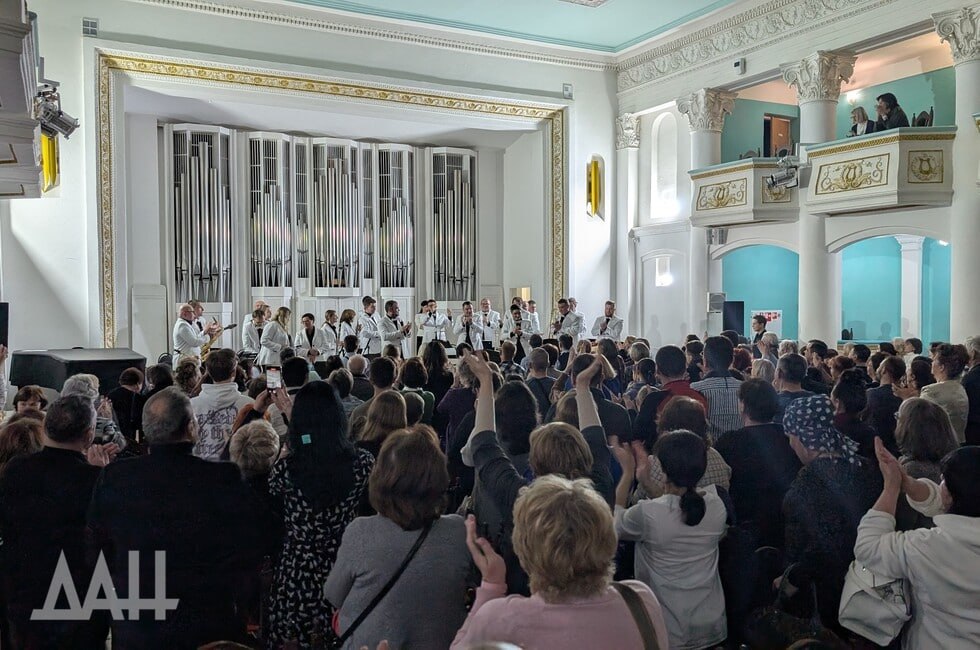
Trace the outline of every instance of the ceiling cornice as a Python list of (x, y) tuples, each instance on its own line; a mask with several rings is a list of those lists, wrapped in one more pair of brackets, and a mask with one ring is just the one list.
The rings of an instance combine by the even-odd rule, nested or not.
[(445, 37), (423, 32), (392, 28), (390, 23), (364, 18), (342, 23), (337, 17), (320, 17), (302, 13), (286, 13), (257, 8), (234, 6), (210, 0), (127, 0), (131, 2), (278, 25), (350, 36), (376, 39), (497, 57), (597, 71), (610, 71), (616, 69), (616, 58), (613, 54), (569, 52), (570, 48), (553, 47), (535, 44), (534, 49), (525, 49), (509, 44), (501, 44), (501, 39), (486, 38), (481, 40)]

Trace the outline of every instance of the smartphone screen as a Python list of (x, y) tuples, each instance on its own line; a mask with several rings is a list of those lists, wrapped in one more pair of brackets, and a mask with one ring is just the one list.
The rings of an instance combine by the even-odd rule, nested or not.
[(281, 368), (267, 368), (266, 373), (267, 385), (267, 389), (271, 390), (275, 389), (279, 389), (282, 387)]

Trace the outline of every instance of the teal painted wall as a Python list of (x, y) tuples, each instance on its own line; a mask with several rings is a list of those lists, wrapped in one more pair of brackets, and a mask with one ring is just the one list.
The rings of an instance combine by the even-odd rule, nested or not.
[(799, 106), (750, 100), (736, 99), (731, 115), (726, 116), (721, 142), (722, 163), (738, 160), (740, 155), (751, 149), (762, 150), (764, 138), (764, 114), (771, 114), (794, 118), (791, 123), (791, 132), (794, 143), (799, 142)]
[(745, 313), (744, 332), (751, 332), (749, 322), (752, 310), (774, 309), (783, 310), (783, 322), (782, 338), (798, 338), (798, 313), (799, 259), (798, 254), (790, 250), (770, 245), (754, 245), (734, 250), (722, 258), (723, 288), (727, 301), (744, 301)]
[(921, 337), (923, 341), (948, 341), (950, 334), (950, 264), (951, 246), (943, 246), (936, 240), (928, 238), (923, 243), (922, 297), (922, 332)]
[[(876, 97), (885, 92), (892, 92), (897, 98), (900, 105), (911, 120), (913, 115), (934, 107), (934, 126), (950, 126), (955, 124), (955, 86), (954, 69), (950, 67), (891, 81), (885, 84), (859, 89), (860, 96), (854, 106), (863, 106), (872, 120), (876, 119), (874, 108)], [(850, 114), (852, 107), (847, 100), (846, 94), (842, 94), (837, 106), (837, 138), (846, 137), (850, 130), (851, 124)]]
[(901, 247), (893, 236), (868, 239), (848, 246), (842, 252), (842, 296), (843, 328), (853, 329), (855, 339), (885, 341), (901, 334)]

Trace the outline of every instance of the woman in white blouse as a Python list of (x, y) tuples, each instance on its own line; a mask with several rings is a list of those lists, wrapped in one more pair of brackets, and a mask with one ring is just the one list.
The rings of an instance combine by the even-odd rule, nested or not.
[(615, 447), (616, 457), (624, 471), (616, 490), (615, 525), (619, 540), (636, 541), (635, 577), (650, 586), (662, 606), (671, 648), (677, 650), (696, 650), (721, 644), (728, 635), (724, 595), (718, 570), (719, 543), (726, 531), (727, 511), (713, 484), (700, 491), (696, 486), (707, 467), (707, 446), (700, 437), (690, 431), (677, 431), (661, 436), (654, 450), (667, 477), (665, 494), (655, 499), (644, 500), (629, 509), (625, 508), (636, 469), (634, 456), (629, 444)]
[(324, 333), (326, 337), (326, 347), (322, 351), (324, 359), (329, 356), (337, 354), (342, 347), (342, 340), (339, 333), (338, 324), (339, 318), (337, 313), (333, 308), (325, 311), (325, 321), (321, 329)]
[(280, 353), (283, 349), (290, 347), (292, 343), (289, 326), (291, 310), (286, 307), (279, 307), (273, 319), (266, 324), (263, 330), (260, 344), (261, 348), (256, 360), (256, 364), (263, 367), (268, 366), (281, 366)]
[[(902, 648), (980, 648), (980, 598), (977, 593), (980, 582), (980, 446), (968, 446), (953, 450), (942, 462), (942, 482), (938, 485), (928, 479), (912, 479), (900, 464), (883, 446), (880, 439), (876, 439), (875, 448), (884, 482), (883, 493), (861, 521), (855, 546), (855, 560), (882, 578), (908, 580), (911, 588), (911, 619), (903, 629)], [(935, 527), (895, 533), (895, 514), (898, 498), (903, 491), (911, 506), (924, 515), (933, 517)]]

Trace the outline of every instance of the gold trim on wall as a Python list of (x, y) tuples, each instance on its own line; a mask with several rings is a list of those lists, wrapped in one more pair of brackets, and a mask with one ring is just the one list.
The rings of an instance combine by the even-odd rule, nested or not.
[(955, 133), (911, 134), (904, 134), (886, 135), (879, 138), (870, 138), (866, 140), (808, 152), (808, 157), (813, 158), (875, 147), (908, 141), (922, 141), (951, 140), (955, 139)]
[(770, 188), (765, 177), (761, 179), (762, 204), (787, 203), (792, 203), (792, 198), (791, 194), (792, 189), (785, 186), (774, 187)]
[(835, 194), (865, 189), (887, 185), (890, 156), (889, 152), (866, 157), (829, 163), (819, 167), (815, 184), (815, 195)]
[(944, 154), (942, 150), (910, 150), (908, 153), (907, 182), (911, 184), (942, 184), (944, 180)]
[(248, 70), (231, 66), (163, 59), (131, 54), (122, 55), (97, 50), (98, 112), (97, 124), (99, 260), (103, 339), (104, 347), (114, 347), (116, 327), (115, 307), (114, 192), (114, 171), (112, 110), (115, 99), (113, 73), (152, 76), (222, 85), (241, 86), (345, 98), (367, 102), (391, 103), (463, 113), (476, 113), (506, 118), (539, 120), (544, 126), (551, 145), (551, 290), (554, 301), (567, 293), (567, 239), (565, 202), (567, 163), (567, 147), (565, 127), (565, 109), (553, 106), (492, 100), (479, 97), (441, 94), (422, 90), (409, 90), (366, 84), (335, 81), (294, 73)]
[(741, 178), (724, 182), (701, 186), (698, 191), (695, 209), (699, 212), (721, 209), (731, 207), (743, 206), (747, 204), (747, 178)]

